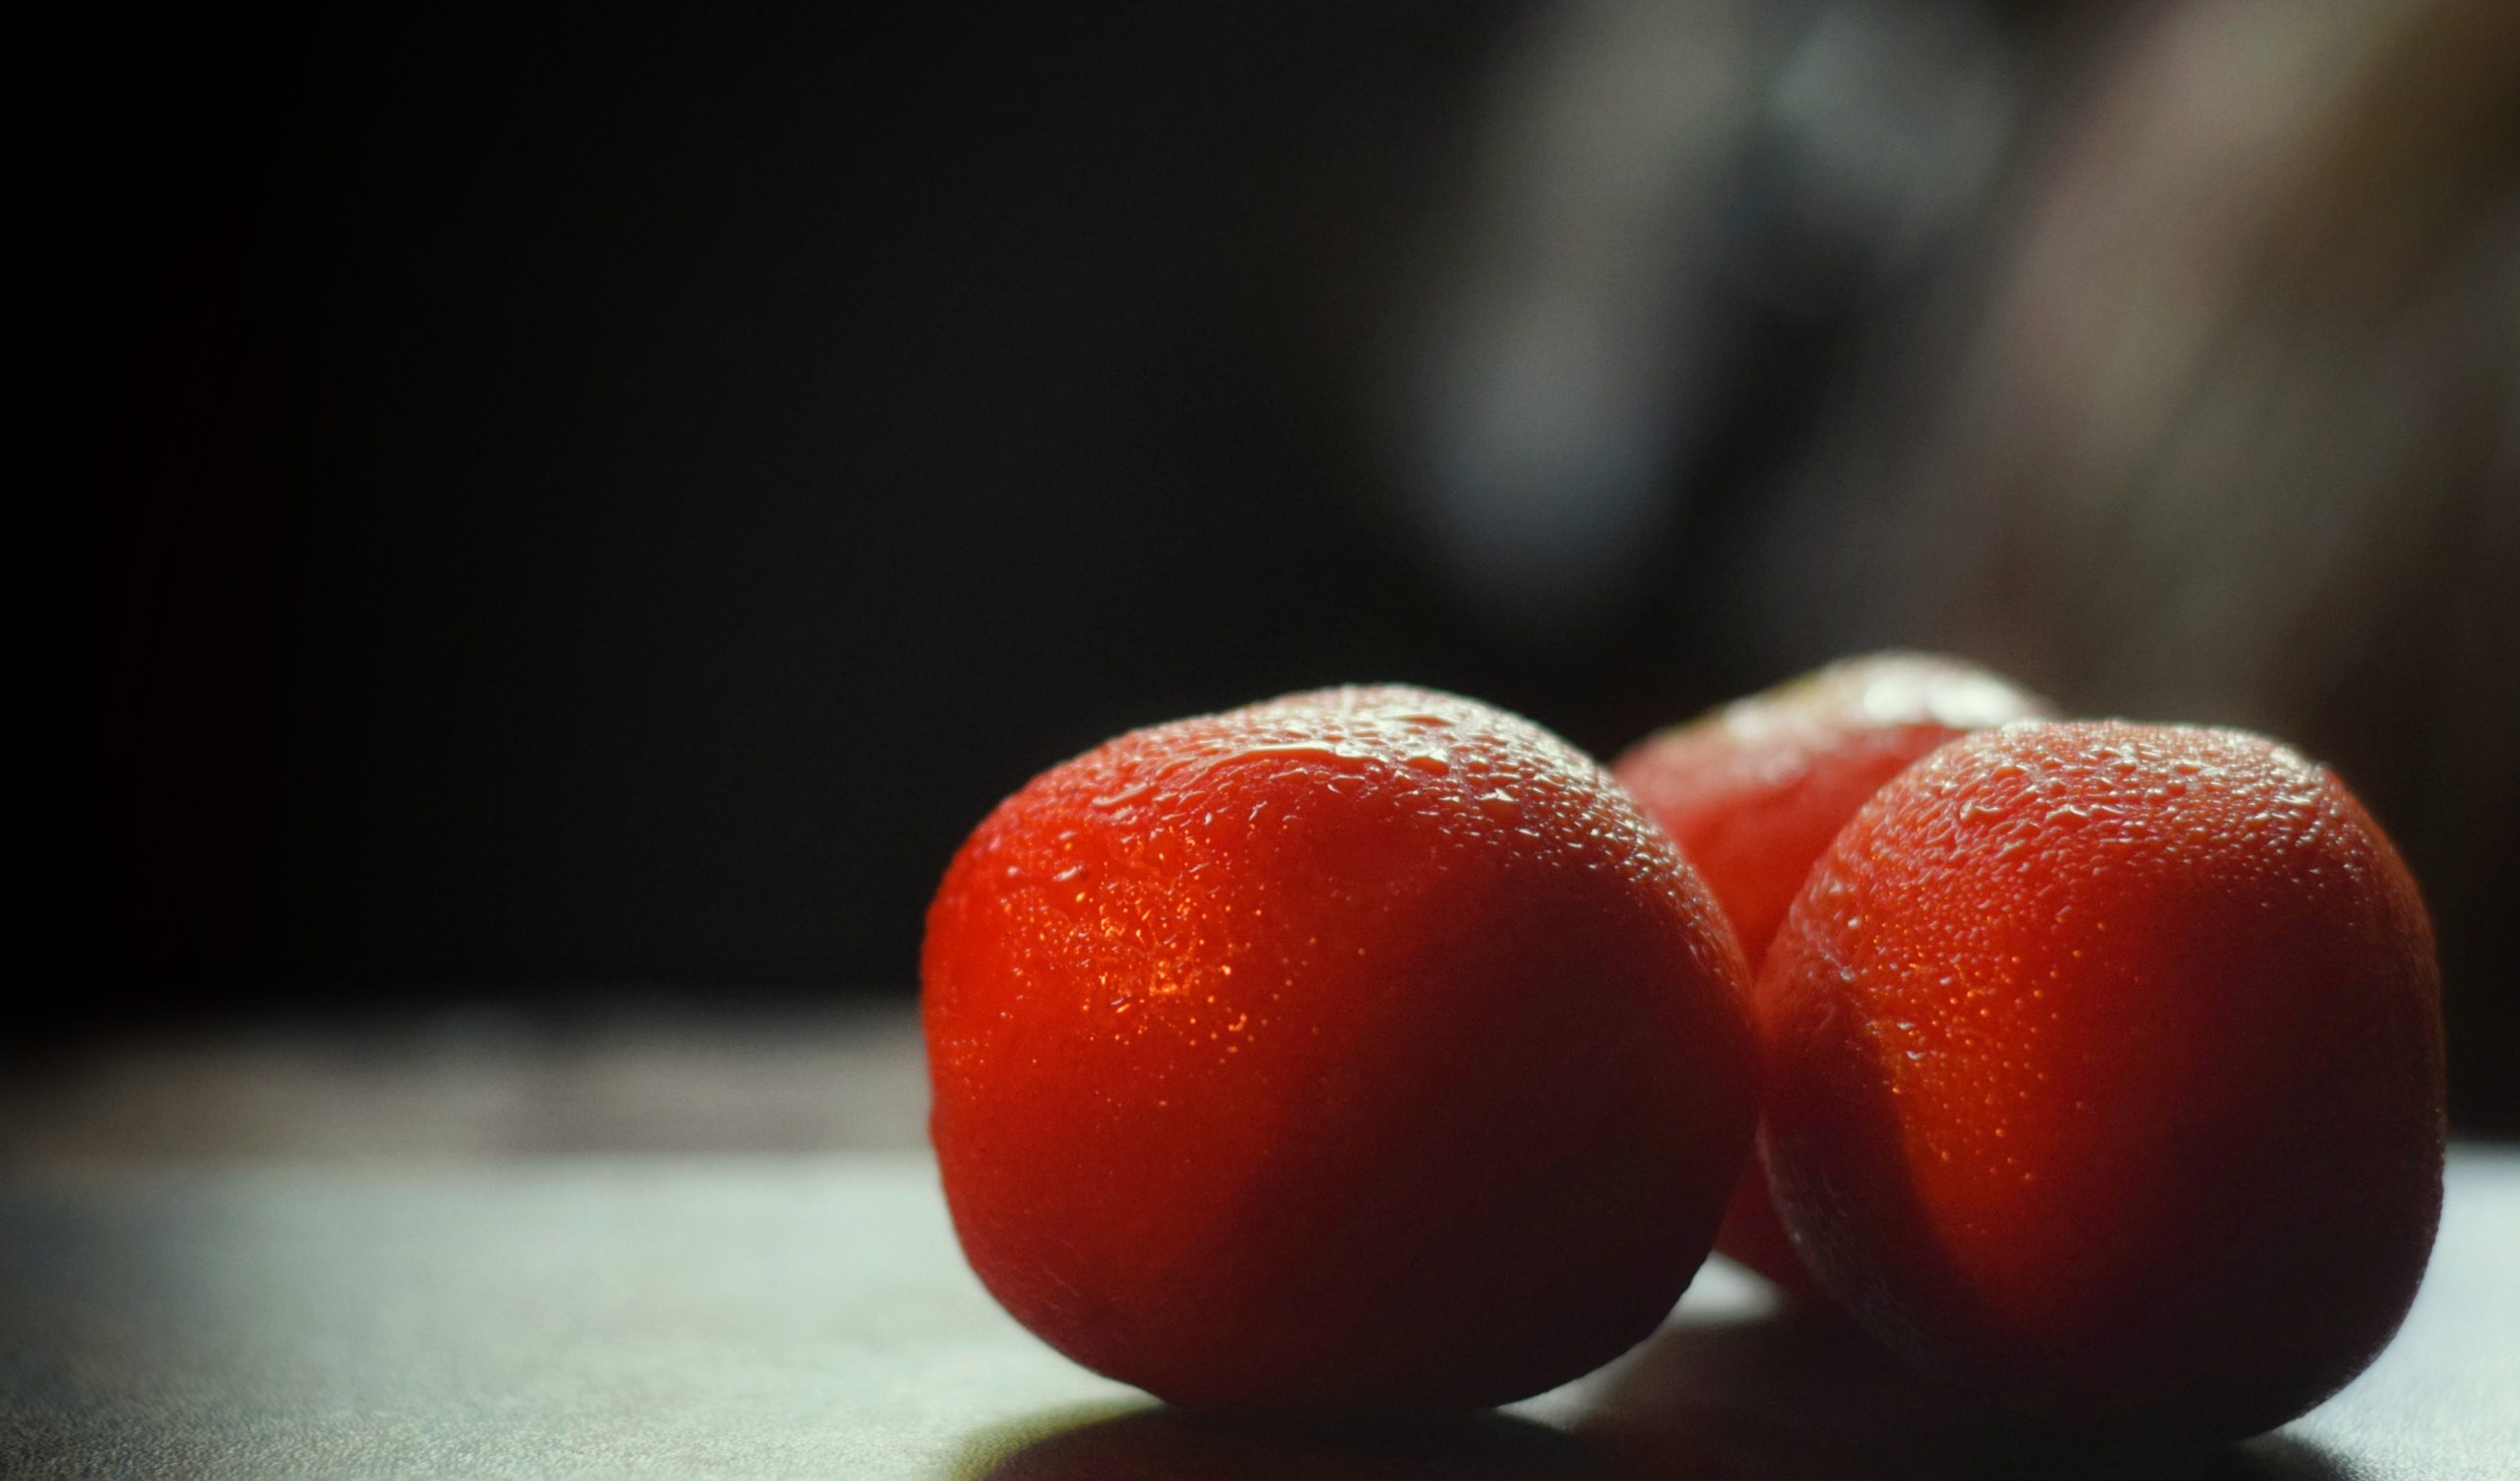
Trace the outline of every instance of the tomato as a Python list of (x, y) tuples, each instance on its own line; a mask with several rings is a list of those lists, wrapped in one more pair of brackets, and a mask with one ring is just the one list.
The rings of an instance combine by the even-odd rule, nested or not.
[(1742, 957), (1719, 909), (1682, 858), (1595, 763), (1530, 722), (1451, 695), (1389, 686), (1324, 691), (1132, 733), (1042, 774), (992, 813), (955, 857), (929, 914), (921, 968), (937, 1159), (955, 1226), (973, 1269), (1015, 1319), (1082, 1364), (1184, 1405), (1354, 1411), (1486, 1405), (1537, 1392), (1595, 1368), (1652, 1331), (1701, 1264), (1752, 1133), (1757, 1059)]
[[(1980, 666), (1942, 655), (1887, 652), (1847, 659), (1648, 738), (1617, 759), (1613, 772), (1695, 865), (1727, 913), (1755, 971), (1788, 908), (1836, 833), (1878, 788), (1916, 760), (1971, 729), (2048, 714), (2046, 703)], [(1762, 1171), (1754, 1159), (1745, 1169), (1717, 1239), (1717, 1249), (1800, 1295), (1817, 1293), (1773, 1209)]]
[(2444, 1122), (2438, 981), (2429, 927), (2413, 880), (2379, 828), (2332, 774), (2269, 740), (2229, 730), (2030, 721), (1955, 740), (1879, 791), (1832, 844), (1770, 949), (1758, 991), (1770, 1077), (1761, 1137), (1779, 1209), (1820, 1283), (1875, 1334), (1929, 1372), (2034, 1412), (2078, 1423), (2237, 1437), (2293, 1418), (2357, 1374), (2391, 1336), (2418, 1286), (2438, 1217)]

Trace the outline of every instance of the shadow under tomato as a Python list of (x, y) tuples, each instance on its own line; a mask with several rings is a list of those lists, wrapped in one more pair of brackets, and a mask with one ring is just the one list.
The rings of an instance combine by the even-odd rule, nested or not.
[(1588, 1440), (1494, 1412), (1393, 1420), (1301, 1421), (1285, 1418), (1206, 1414), (1150, 1406), (1056, 1431), (965, 1469), (969, 1481), (1618, 1481), (1622, 1474)]
[(2231, 1446), (2147, 1445), (2064, 1435), (1976, 1403), (1917, 1378), (1836, 1312), (1793, 1306), (1770, 1316), (1732, 1321), (1675, 1321), (1616, 1366), (1588, 1383), (1570, 1432), (1606, 1457), (1619, 1478), (1739, 1477), (1775, 1481), (1959, 1481), (1963, 1478), (2069, 1478), (2092, 1481), (2339, 1481), (2346, 1472), (2326, 1451), (2288, 1437), (2268, 1436)]
[(1554, 1427), (1503, 1412), (1383, 1421), (1317, 1421), (1196, 1413), (1152, 1405), (1044, 1414), (976, 1443), (957, 1471), (964, 1481), (2343, 1481), (2347, 1470), (2321, 1449), (2281, 1435), (2208, 1448), (2101, 1442), (2064, 1435), (1973, 1403), (1916, 1378), (1841, 1317), (1820, 1308), (1789, 1308), (1770, 1316), (1721, 1321), (1679, 1318), (1620, 1363), (1548, 1401)]

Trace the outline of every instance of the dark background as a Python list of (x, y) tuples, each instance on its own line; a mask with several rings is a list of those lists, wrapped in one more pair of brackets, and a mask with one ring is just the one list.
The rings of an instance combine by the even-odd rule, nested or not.
[[(2260, 724), (2337, 763), (2392, 827), (2430, 889), (2448, 964), (2457, 1114), (2472, 1128), (2520, 1125), (2503, 857), (2512, 823), (2509, 602), (2457, 610), (2389, 595), (2508, 585), (2513, 492), (2492, 398), (2511, 359), (2445, 352), (2426, 394), (2476, 452), (2354, 484), (2362, 510), (2443, 509), (2442, 531), (2379, 574), (2353, 646), (2316, 607), (2270, 640), (2287, 655), (2352, 648), (2286, 686), (2236, 684), (2209, 617), (2132, 664), (2009, 543), (1938, 556), (1915, 499), (1834, 506), (1813, 490), (1935, 485), (1931, 461), (1867, 452), (1972, 364), (2038, 212), (2128, 49), (2073, 6), (1931, 6), (2007, 68), (2001, 159), (1923, 250), (1885, 266), (1799, 208), (1797, 134), (1756, 111), (1685, 196), (1697, 248), (1671, 257), (1702, 314), (1671, 415), (1691, 436), (1651, 477), (1664, 498), (1575, 597), (1525, 594), (1430, 535), (1424, 465), (1407, 456), (1413, 335), (1443, 302), (1451, 245), (1472, 235), (1500, 79), (1559, 35), (1547, 6), (1407, 4), (776, 11), (736, 18), (607, 7), (546, 17), (391, 7), (315, 26), (117, 6), (88, 12), (33, 93), (32, 434), (53, 463), (19, 625), (48, 702), (29, 724), (66, 753), (34, 777), (27, 955), (52, 1027), (24, 1046), (490, 1002), (538, 1013), (636, 990), (729, 1004), (911, 991), (923, 903), (963, 833), (1029, 774), (1122, 728), (1323, 683), (1397, 677), (1522, 710), (1597, 752), (1849, 648), (1928, 643), (1999, 663), (2077, 710)], [(1823, 21), (1902, 7), (1809, 5), (1757, 20), (1738, 66), (1779, 77)], [(2243, 524), (2294, 495), (2241, 455), (2215, 484)], [(2431, 293), (2471, 239), (2443, 227), (2398, 277)], [(2444, 165), (2447, 194), (2508, 209), (2507, 169)], [(2215, 583), (2243, 613), (2266, 583), (2245, 563)], [(1835, 550), (1872, 578), (1840, 585), (1796, 544)], [(1920, 604), (1950, 580), (1998, 603)]]

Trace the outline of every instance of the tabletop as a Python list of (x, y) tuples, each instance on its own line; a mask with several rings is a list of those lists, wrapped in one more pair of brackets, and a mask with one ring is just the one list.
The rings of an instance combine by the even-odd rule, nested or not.
[[(902, 1136), (911, 1037), (895, 1024), (847, 1028), (832, 1060), (888, 1100), (879, 1137), (823, 1128), (818, 1150), (709, 1145), (690, 1087), (758, 1064), (777, 1105), (782, 1065), (806, 1088), (813, 1048), (708, 1057), (706, 1074), (670, 1054), (626, 1095), (699, 1146), (601, 1135), (624, 1114), (524, 1074), (507, 1105), (542, 1131), (484, 1152), (481, 1114), (453, 1148), (429, 1142), (433, 1102), (404, 1084), (400, 1128), (302, 1125), (323, 1104), (374, 1106), (357, 1085), (290, 1104), (291, 1061), (260, 1057), (257, 1076), (172, 1075), (94, 1076), (43, 1098), (49, 1121), (19, 1105), (0, 1177), (0, 1473), (12, 1476), (793, 1476), (1044, 1481), (1144, 1477), (1524, 1477), (2235, 1476), (2424, 1481), (2520, 1477), (2520, 1149), (2455, 1147), (2443, 1229), (2423, 1291), (2402, 1332), (2376, 1365), (2335, 1398), (2273, 1436), (2199, 1454), (2101, 1453), (2053, 1448), (1922, 1388), (1829, 1317), (1779, 1309), (1757, 1280), (1715, 1260), (1654, 1339), (1597, 1375), (1493, 1414), (1391, 1427), (1261, 1427), (1184, 1415), (1070, 1365), (1000, 1314), (959, 1259), (929, 1159)], [(286, 1135), (210, 1134), (247, 1080)], [(620, 1082), (601, 1053), (578, 1066)]]

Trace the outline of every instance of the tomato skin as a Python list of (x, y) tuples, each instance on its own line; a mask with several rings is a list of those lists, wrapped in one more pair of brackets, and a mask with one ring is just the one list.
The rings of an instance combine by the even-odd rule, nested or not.
[(1356, 1411), (1488, 1405), (1536, 1392), (1597, 1367), (1653, 1330), (1702, 1261), (1750, 1138), (1757, 1093), (1746, 969), (1721, 913), (1685, 862), (1594, 763), (1529, 722), (1455, 696), (1389, 686), (1320, 692), (1133, 733), (1042, 774), (994, 812), (958, 853), (930, 911), (921, 968), (936, 1148), (950, 1210), (970, 1264), (1012, 1316), (1078, 1362), (1182, 1405)]
[[(1979, 665), (1944, 655), (1892, 651), (1845, 659), (1645, 739), (1613, 763), (1614, 774), (1699, 870), (1735, 929), (1754, 973), (1797, 893), (1834, 836), (1875, 791), (1914, 762), (1970, 730), (2051, 713), (2046, 702)], [(1772, 1205), (1763, 1172), (1755, 1158), (1746, 1167), (1717, 1238), (1716, 1249), (1800, 1296), (1818, 1295)]]
[(1816, 1277), (1875, 1334), (1931, 1373), (2067, 1424), (2236, 1437), (2282, 1424), (2344, 1385), (2387, 1343), (2419, 1285), (2439, 1214), (2444, 1121), (2438, 980), (2429, 926), (2413, 880), (2377, 826), (2332, 774), (2261, 736), (2192, 727), (2027, 722), (1955, 740), (1878, 792), (1832, 845), (1769, 951), (1758, 996), (1771, 1075), (1761, 1137), (1779, 1209)]

